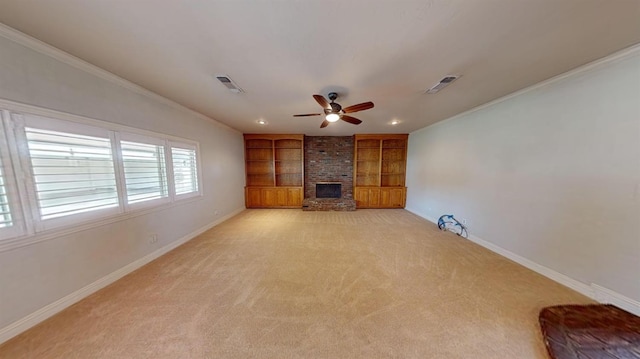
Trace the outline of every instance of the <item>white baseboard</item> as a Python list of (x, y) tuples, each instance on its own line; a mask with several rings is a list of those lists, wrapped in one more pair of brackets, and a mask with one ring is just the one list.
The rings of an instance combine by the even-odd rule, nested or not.
[(214, 221), (151, 253), (109, 274), (86, 286), (10, 324), (0, 330), (0, 344), (36, 325), (101, 289), (113, 283), (128, 274), (163, 255), (194, 238), (208, 230), (245, 210), (244, 208), (240, 208), (227, 215), (219, 218)]
[[(634, 300), (612, 290), (593, 283), (586, 284), (530, 260), (507, 250), (490, 242), (473, 235), (469, 235), (469, 240), (486, 248), (523, 266), (557, 282), (601, 303), (606, 303), (615, 305), (637, 315), (640, 315), (640, 302)], [(421, 214), (420, 212), (410, 208), (406, 208), (406, 210), (437, 225), (437, 219)]]
[(547, 267), (541, 265), (521, 256), (500, 247), (492, 243), (471, 234), (468, 239), (473, 242), (482, 246), (527, 268), (570, 288), (590, 298), (594, 298), (594, 292), (591, 286), (562, 274)]
[(639, 316), (640, 316), (640, 302), (634, 300), (609, 289), (592, 283), (592, 287), (595, 293), (595, 299), (602, 303), (609, 303), (626, 310)]

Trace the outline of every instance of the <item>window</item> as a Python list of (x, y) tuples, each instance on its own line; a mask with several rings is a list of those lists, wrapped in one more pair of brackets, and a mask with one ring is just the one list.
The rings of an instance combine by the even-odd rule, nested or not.
[(196, 148), (194, 147), (182, 144), (173, 144), (171, 148), (174, 180), (175, 184), (175, 192), (176, 196), (191, 194), (195, 194), (199, 192), (197, 167)]
[(6, 136), (8, 127), (2, 119), (10, 117), (7, 111), (0, 111), (0, 239), (6, 239), (15, 237), (24, 234), (25, 230), (23, 216), (21, 207), (18, 201), (16, 181), (13, 175), (12, 163), (9, 154), (9, 146)]
[(32, 112), (48, 116), (23, 113), (24, 105), (16, 104), (21, 113), (0, 108), (0, 240), (16, 238), (10, 241), (0, 241), (0, 249), (29, 242), (31, 236), (53, 229), (70, 228), (90, 221), (117, 219), (116, 215), (124, 214), (200, 195), (198, 159), (198, 147), (197, 143), (147, 131), (135, 130), (127, 127), (36, 108)]
[[(8, 178), (7, 173), (3, 167), (3, 161), (0, 162), (0, 239), (6, 239), (18, 236), (24, 233), (19, 207), (15, 201), (15, 194), (12, 190), (13, 186), (9, 182), (10, 178)], [(2, 154), (0, 150), (0, 160)]]
[(4, 175), (2, 170), (2, 166), (0, 164), (0, 228), (5, 228), (13, 226), (13, 222), (7, 194), (7, 191), (5, 183)]
[(64, 132), (60, 132), (27, 127), (25, 130), (35, 185), (37, 198), (41, 219), (44, 220), (86, 212), (115, 207), (119, 205), (112, 151), (110, 139)]
[(152, 144), (136, 142), (120, 141), (124, 171), (127, 203), (132, 204), (167, 198), (169, 194), (167, 181), (165, 155), (165, 150), (164, 145)]

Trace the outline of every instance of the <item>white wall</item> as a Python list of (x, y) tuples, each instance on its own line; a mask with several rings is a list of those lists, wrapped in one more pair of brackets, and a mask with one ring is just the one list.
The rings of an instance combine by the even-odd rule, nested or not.
[(469, 230), (474, 237), (488, 242), (489, 246), (507, 251), (534, 263), (566, 276), (591, 288), (603, 287), (636, 308), (640, 299), (640, 49), (635, 48), (527, 90), (514, 96), (412, 133), (409, 140), (407, 209), (423, 217), (433, 220), (446, 213), (468, 221)]
[[(172, 207), (142, 215), (126, 220), (63, 236), (0, 253), (0, 330), (40, 309), (153, 252), (244, 208), (243, 191), (244, 182), (243, 139), (240, 133), (152, 95), (145, 95), (143, 91), (134, 91), (46, 55), (0, 35), (0, 99), (14, 101), (194, 140), (200, 143), (204, 197), (183, 202)], [(147, 240), (150, 233), (158, 233), (158, 243), (149, 244)]]

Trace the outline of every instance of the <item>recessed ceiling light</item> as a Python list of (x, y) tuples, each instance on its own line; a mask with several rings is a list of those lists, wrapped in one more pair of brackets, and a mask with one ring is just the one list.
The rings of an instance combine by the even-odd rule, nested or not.
[(394, 120), (396, 119), (392, 120), (390, 124), (392, 125), (396, 125), (400, 123), (400, 121), (398, 120)]
[(267, 123), (267, 121), (261, 119), (256, 122), (261, 125), (266, 125)]

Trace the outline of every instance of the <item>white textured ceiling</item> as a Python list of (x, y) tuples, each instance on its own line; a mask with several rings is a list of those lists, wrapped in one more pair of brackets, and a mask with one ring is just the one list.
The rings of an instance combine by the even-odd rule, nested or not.
[[(420, 1), (344, 0), (271, 1), (151, 0), (0, 0), (0, 22), (19, 30), (243, 132), (302, 133), (309, 135), (350, 135), (354, 133), (408, 133), (640, 42), (640, 0), (424, 0)], [(341, 121), (320, 130), (321, 117), (293, 118), (292, 114), (318, 112), (320, 108), (310, 95), (317, 93), (326, 96), (329, 91), (336, 91), (342, 96), (336, 101), (345, 106), (372, 100), (376, 108), (353, 115), (364, 121), (357, 127)], [(436, 95), (426, 95), (423, 91), (448, 74), (462, 74), (462, 78)], [(213, 78), (215, 74), (228, 74), (247, 93), (234, 95)], [(257, 119), (267, 120), (268, 126), (257, 125)], [(402, 122), (396, 126), (389, 125), (395, 119)]]

